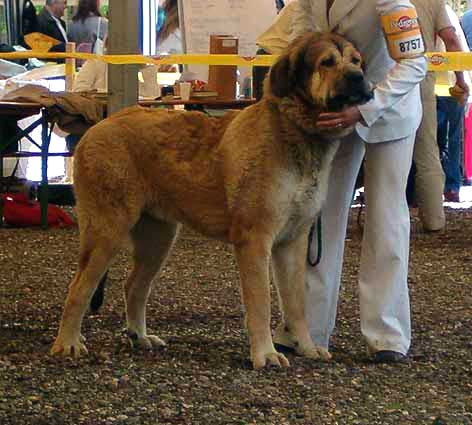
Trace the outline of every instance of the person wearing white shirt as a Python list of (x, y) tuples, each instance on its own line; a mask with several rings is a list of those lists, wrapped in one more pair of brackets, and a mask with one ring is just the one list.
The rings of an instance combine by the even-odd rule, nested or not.
[(92, 59), (84, 62), (84, 63), (74, 78), (73, 87), (73, 92), (89, 92), (94, 91), (99, 92), (107, 92), (107, 72), (108, 68), (106, 63), (100, 60)]
[[(356, 178), (364, 157), (364, 186), (366, 198), (366, 211), (359, 272), (360, 328), (373, 362), (393, 363), (405, 360), (411, 341), (410, 307), (407, 280), (408, 271), (410, 219), (406, 196), (406, 184), (411, 165), (415, 134), (422, 118), (419, 84), (426, 74), (427, 62), (423, 54), (423, 45), (414, 8), (409, 0), (298, 0), (293, 16), (292, 40), (307, 31), (335, 31), (350, 40), (362, 54), (366, 79), (374, 85), (374, 98), (362, 106), (347, 108), (340, 112), (323, 113), (318, 116), (317, 127), (325, 129), (356, 126), (356, 131), (340, 140), (340, 147), (332, 164), (326, 202), (321, 213), (322, 228), (321, 235), (323, 252), (319, 264), (307, 261), (305, 278), (306, 296), (305, 312), (311, 337), (317, 345), (328, 349), (331, 335), (334, 329), (341, 276), (347, 224)], [(404, 24), (406, 13), (409, 18), (403, 28), (415, 28), (415, 43), (407, 46), (413, 54), (408, 56), (401, 54), (401, 49), (408, 50), (405, 42), (394, 52), (395, 40), (391, 38), (390, 51), (382, 29), (381, 16), (390, 16), (391, 27), (398, 21)], [(292, 348), (295, 340), (288, 327), (283, 323), (277, 330), (273, 340), (279, 345)], [(318, 234), (315, 230), (309, 246), (309, 259), (315, 259)]]

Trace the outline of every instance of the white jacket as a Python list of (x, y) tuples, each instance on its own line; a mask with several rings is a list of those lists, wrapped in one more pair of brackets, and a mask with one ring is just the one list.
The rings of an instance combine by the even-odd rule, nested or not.
[(75, 77), (73, 84), (73, 92), (87, 92), (92, 91), (103, 92), (107, 92), (107, 65), (105, 62), (98, 60), (92, 59), (84, 62), (84, 63)]
[(282, 53), (287, 48), (292, 30), (292, 14), (296, 6), (297, 0), (294, 0), (290, 3), (285, 5), (285, 6), (277, 16), (277, 17), (273, 24), (262, 34), (256, 39), (256, 44), (270, 54), (274, 55)]
[(381, 28), (379, 16), (400, 9), (414, 7), (409, 0), (335, 0), (327, 17), (327, 0), (299, 0), (293, 12), (293, 23), (292, 40), (307, 31), (334, 31), (344, 36), (354, 44), (360, 52), (365, 64), (366, 78), (375, 86), (374, 99), (368, 103), (358, 107), (367, 126), (359, 124), (357, 130), (360, 136), (367, 142), (379, 142), (399, 139), (414, 133), (420, 124), (422, 113), (419, 88), (419, 84), (426, 74), (427, 60), (423, 57), (396, 62), (389, 56), (384, 35)]

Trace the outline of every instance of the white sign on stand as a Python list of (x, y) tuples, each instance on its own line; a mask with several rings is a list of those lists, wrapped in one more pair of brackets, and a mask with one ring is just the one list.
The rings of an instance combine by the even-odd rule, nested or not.
[[(272, 24), (276, 17), (275, 0), (179, 0), (179, 16), (184, 52), (191, 54), (208, 54), (210, 35), (228, 35), (237, 37), (239, 41), (239, 56), (254, 56), (257, 50), (255, 39)], [(189, 70), (196, 73), (201, 80), (208, 81), (208, 66), (191, 66)], [(250, 73), (250, 68), (240, 69), (241, 74), (246, 75)]]

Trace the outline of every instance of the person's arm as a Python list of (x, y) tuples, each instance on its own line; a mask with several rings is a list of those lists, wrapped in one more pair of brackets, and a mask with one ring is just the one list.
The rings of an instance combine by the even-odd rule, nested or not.
[[(444, 43), (447, 52), (458, 52), (463, 51), (460, 41), (455, 31), (454, 27), (448, 27), (439, 31), (438, 35)], [(465, 81), (463, 71), (455, 71), (456, 81), (456, 85), (461, 88), (464, 92), (469, 93), (469, 88)]]
[(298, 37), (309, 31), (316, 31), (317, 29), (315, 26), (314, 17), (314, 13), (312, 9), (312, 0), (298, 0), (292, 11), (292, 30), (289, 41), (293, 41)]
[[(376, 86), (374, 92), (374, 99), (366, 104), (358, 107), (365, 123), (370, 126), (382, 116), (384, 112), (392, 107), (424, 79), (427, 71), (427, 59), (423, 56), (411, 59), (400, 59), (395, 65), (387, 74), (383, 81), (379, 82)], [(396, 0), (377, 0), (377, 9), (379, 16), (396, 11), (414, 7), (408, 0), (404, 1)]]
[[(399, 59), (387, 74), (383, 80), (376, 84), (374, 91), (374, 98), (366, 104), (348, 108), (340, 113), (328, 113), (319, 115), (317, 125), (321, 128), (330, 128), (338, 126), (348, 127), (359, 122), (369, 127), (373, 125), (384, 113), (390, 109), (425, 78), (427, 71), (427, 60), (423, 55), (412, 59)], [(377, 0), (377, 11), (380, 16), (397, 11), (414, 7), (409, 0)]]

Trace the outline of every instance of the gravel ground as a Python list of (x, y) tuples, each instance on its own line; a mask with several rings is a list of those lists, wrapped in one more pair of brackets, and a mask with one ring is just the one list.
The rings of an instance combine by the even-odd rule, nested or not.
[[(153, 352), (138, 352), (129, 348), (123, 334), (124, 312), (121, 285), (130, 269), (129, 255), (125, 251), (112, 267), (104, 305), (98, 314), (85, 316), (83, 328), (90, 354), (78, 360), (52, 358), (47, 354), (57, 330), (68, 284), (75, 270), (78, 245), (77, 230), (0, 229), (0, 425), (131, 424), (398, 424), (472, 424), (472, 210), (448, 210), (448, 231), (434, 234), (422, 233), (413, 209), (410, 281), (413, 328), (413, 344), (408, 362), (400, 365), (376, 365), (369, 363), (360, 333), (356, 278), (359, 256), (360, 232), (355, 216), (351, 216), (337, 330), (332, 340), (333, 361), (323, 363), (290, 356), (291, 369), (253, 371), (248, 360), (247, 337), (242, 326), (237, 272), (230, 247), (185, 230), (151, 298), (148, 310), (148, 326), (169, 343), (166, 348)], [(278, 309), (274, 304), (273, 323), (279, 319)]]

